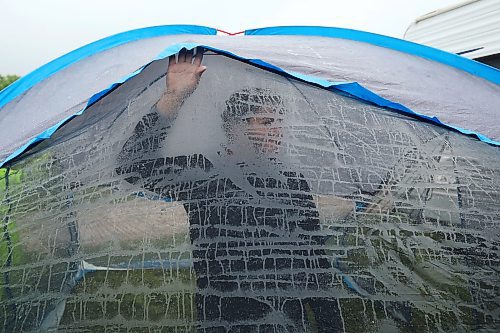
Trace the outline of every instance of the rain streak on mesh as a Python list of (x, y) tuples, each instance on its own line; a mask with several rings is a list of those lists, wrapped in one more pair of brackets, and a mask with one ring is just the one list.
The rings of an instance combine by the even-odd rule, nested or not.
[(155, 105), (165, 91), (166, 60), (153, 62), (143, 72), (110, 93), (10, 167), (1, 170), (0, 213), (2, 217), (0, 315), (1, 331), (133, 331), (200, 332), (374, 332), (394, 329), (406, 332), (488, 330), (499, 329), (499, 274), (500, 156), (497, 148), (440, 128), (337, 94), (282, 77), (209, 52), (202, 61), (207, 68), (198, 87), (172, 118), (164, 118)]

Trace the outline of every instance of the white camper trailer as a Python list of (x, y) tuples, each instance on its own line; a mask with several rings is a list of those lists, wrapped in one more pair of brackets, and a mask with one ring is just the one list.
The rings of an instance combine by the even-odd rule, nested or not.
[(408, 28), (404, 35), (404, 39), (441, 49), (473, 59), (498, 68), (500, 67), (500, 0), (469, 0), (452, 6), (436, 10), (417, 18)]

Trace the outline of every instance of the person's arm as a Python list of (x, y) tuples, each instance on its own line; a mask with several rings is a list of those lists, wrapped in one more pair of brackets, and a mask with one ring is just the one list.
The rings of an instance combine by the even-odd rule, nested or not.
[(163, 169), (162, 173), (172, 169), (165, 170), (167, 160), (159, 155), (162, 142), (166, 139), (168, 131), (177, 117), (183, 103), (197, 87), (200, 79), (206, 67), (201, 65), (203, 55), (201, 51), (194, 56), (192, 52), (183, 49), (178, 55), (177, 60), (175, 55), (170, 57), (166, 78), (166, 89), (149, 113), (142, 117), (141, 121), (136, 125), (132, 134), (124, 145), (118, 156), (118, 165), (116, 169), (117, 174), (124, 176), (126, 181), (132, 184), (140, 184), (144, 188), (155, 192), (159, 190), (156, 186), (160, 179), (155, 179), (153, 169)]
[(194, 56), (192, 52), (182, 49), (178, 55), (177, 61), (175, 55), (170, 56), (166, 79), (166, 88), (164, 93), (155, 105), (159, 115), (172, 121), (176, 118), (183, 103), (197, 87), (200, 79), (206, 67), (201, 64), (204, 52), (200, 51)]

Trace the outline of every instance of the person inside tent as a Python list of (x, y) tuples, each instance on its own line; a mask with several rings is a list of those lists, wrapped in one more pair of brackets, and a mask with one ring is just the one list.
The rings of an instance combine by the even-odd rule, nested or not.
[(195, 300), (200, 331), (219, 328), (231, 329), (244, 328), (250, 331), (304, 331), (312, 329), (322, 332), (341, 331), (342, 323), (337, 298), (328, 296), (329, 288), (334, 282), (330, 261), (325, 253), (324, 238), (320, 234), (318, 212), (304, 177), (280, 164), (277, 158), (282, 138), (282, 122), (286, 112), (282, 98), (266, 88), (249, 88), (233, 93), (226, 102), (222, 113), (223, 127), (229, 143), (222, 159), (227, 164), (222, 167), (200, 154), (170, 157), (165, 156), (163, 144), (180, 111), (183, 103), (197, 87), (206, 67), (202, 65), (202, 51), (196, 54), (183, 50), (177, 56), (170, 56), (166, 79), (166, 90), (150, 112), (143, 117), (119, 153), (116, 171), (127, 182), (165, 198), (171, 198), (182, 203), (189, 219), (189, 229), (197, 287)]

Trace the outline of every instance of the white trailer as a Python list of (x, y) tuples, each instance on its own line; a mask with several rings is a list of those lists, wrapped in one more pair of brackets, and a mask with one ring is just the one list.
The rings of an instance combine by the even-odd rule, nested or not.
[(468, 0), (452, 6), (436, 10), (417, 18), (407, 29), (404, 35), (405, 39), (461, 55), (490, 65), (499, 68), (500, 64), (500, 0)]

